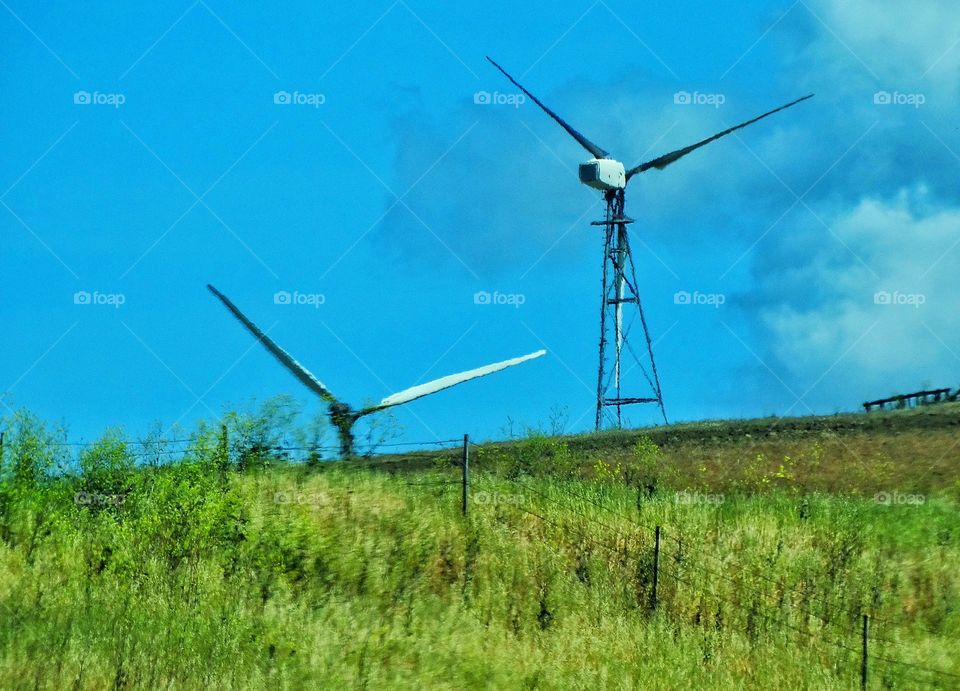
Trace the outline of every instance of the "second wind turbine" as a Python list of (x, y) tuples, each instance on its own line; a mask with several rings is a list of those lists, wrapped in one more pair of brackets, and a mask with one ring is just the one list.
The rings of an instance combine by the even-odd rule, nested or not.
[[(603, 192), (607, 210), (603, 220), (592, 224), (605, 227), (602, 301), (600, 319), (599, 364), (597, 381), (596, 430), (601, 429), (604, 408), (616, 408), (616, 427), (622, 426), (622, 406), (656, 402), (666, 424), (667, 420), (658, 375), (652, 351), (652, 344), (640, 300), (627, 228), (634, 221), (624, 214), (625, 188), (634, 176), (652, 169), (661, 170), (699, 148), (729, 134), (810, 98), (812, 93), (698, 142), (627, 169), (623, 163), (610, 157), (608, 152), (590, 141), (519, 83), (491, 58), (486, 58), (490, 62), (592, 155), (591, 159), (579, 165), (579, 182)], [(622, 368), (622, 352), (626, 346), (650, 386), (650, 393), (643, 396), (625, 396), (621, 386)], [(624, 305), (636, 305), (646, 343), (646, 351), (650, 366), (649, 374), (627, 339), (630, 328), (624, 329)], [(608, 319), (612, 322), (615, 348), (611, 373), (607, 374), (607, 357)]]

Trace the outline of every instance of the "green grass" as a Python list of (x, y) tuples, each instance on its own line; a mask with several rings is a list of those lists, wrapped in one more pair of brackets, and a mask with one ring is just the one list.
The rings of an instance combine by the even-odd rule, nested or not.
[[(960, 544), (955, 467), (930, 482), (923, 497), (907, 497), (915, 488), (896, 484), (899, 469), (877, 485), (899, 499), (880, 504), (857, 475), (822, 471), (811, 451), (778, 476), (781, 461), (757, 464), (755, 438), (651, 442), (636, 434), (562, 439), (538, 438), (480, 448), (473, 456), (474, 479), (468, 517), (461, 516), (458, 474), (445, 453), (411, 455), (408, 463), (323, 464), (311, 469), (243, 455), (245, 472), (237, 472), (238, 451), (202, 433), (183, 462), (167, 467), (134, 468), (127, 448), (113, 437), (82, 453), (82, 473), (61, 476), (43, 471), (60, 463), (51, 438), (36, 421), (22, 421), (9, 437), (0, 468), (0, 688), (220, 688), (856, 688), (859, 684), (860, 614), (873, 617), (870, 653), (960, 675)], [(956, 688), (960, 679), (871, 660), (874, 688)], [(680, 462), (683, 447), (741, 457), (746, 468), (715, 481), (694, 462)], [(651, 611), (653, 528), (662, 525), (659, 606)], [(873, 429), (875, 448), (917, 444), (917, 429), (886, 433)], [(789, 438), (789, 443), (813, 449), (823, 438)], [(779, 457), (785, 449), (770, 447), (763, 454)]]

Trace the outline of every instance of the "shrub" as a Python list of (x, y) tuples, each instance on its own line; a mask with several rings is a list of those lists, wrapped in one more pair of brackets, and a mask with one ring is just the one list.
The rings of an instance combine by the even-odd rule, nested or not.
[(66, 466), (65, 431), (61, 429), (54, 432), (48, 431), (45, 425), (34, 415), (25, 411), (17, 411), (9, 424), (9, 433), (5, 438), (4, 456), (0, 460), (0, 482), (17, 484), (23, 487), (34, 487), (40, 485), (58, 470), (62, 472)]
[(511, 479), (527, 476), (551, 475), (557, 477), (571, 477), (576, 474), (578, 466), (576, 459), (566, 443), (534, 432), (526, 438), (513, 443), (509, 447), (497, 446), (479, 449), (478, 458), (493, 466), (496, 470)]
[(224, 419), (230, 441), (230, 457), (239, 471), (265, 467), (275, 460), (283, 460), (288, 457), (286, 452), (281, 449), (288, 434), (293, 432), (295, 419), (300, 413), (300, 407), (290, 395), (282, 395), (266, 400), (257, 408), (252, 402), (245, 411), (229, 412)]
[[(103, 497), (125, 497), (133, 489), (135, 465), (134, 460), (129, 454), (125, 443), (116, 432), (111, 432), (95, 443), (82, 451), (79, 457), (80, 476), (79, 491), (97, 499)], [(96, 500), (90, 503), (93, 506), (106, 506), (114, 502)]]
[(659, 491), (676, 479), (677, 475), (676, 469), (666, 464), (662, 457), (661, 450), (648, 436), (642, 436), (633, 446), (632, 452), (634, 463), (624, 472), (624, 480), (627, 484), (635, 487), (644, 492), (648, 497), (652, 497)]

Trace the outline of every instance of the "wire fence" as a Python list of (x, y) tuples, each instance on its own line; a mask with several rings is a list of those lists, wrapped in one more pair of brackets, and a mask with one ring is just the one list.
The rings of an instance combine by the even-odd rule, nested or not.
[[(513, 487), (523, 490), (566, 513), (576, 516), (578, 523), (575, 527), (547, 517), (544, 511), (537, 511), (522, 503), (508, 503), (504, 505), (560, 530), (566, 539), (585, 541), (622, 558), (628, 545), (637, 543), (636, 531), (630, 532), (600, 520), (570, 504), (553, 497), (520, 478), (512, 479), (487, 474), (483, 479), (497, 483), (498, 488)], [(850, 638), (850, 628), (843, 628), (843, 621), (828, 619), (804, 606), (791, 603), (787, 610), (821, 622), (821, 629), (814, 631), (791, 622), (786, 615), (760, 611), (755, 605), (747, 605), (713, 588), (707, 591), (714, 600), (734, 609), (746, 612), (749, 617), (761, 619), (783, 630), (797, 634), (835, 650), (862, 656), (863, 650), (844, 642), (844, 637)], [(883, 666), (901, 667), (926, 676), (915, 680), (928, 685), (947, 684), (951, 689), (960, 686), (960, 674), (923, 664), (868, 651), (868, 661), (879, 663)], [(601, 502), (557, 484), (552, 484), (551, 489), (579, 501), (585, 502), (613, 514), (652, 535), (661, 532), (658, 528), (616, 511)], [(683, 573), (677, 563), (658, 562), (659, 573), (692, 589), (703, 588), (703, 583), (696, 583)], [(695, 563), (688, 558), (685, 562), (686, 569), (709, 576), (708, 582), (723, 581), (740, 586), (736, 579), (701, 562)], [(754, 570), (744, 573), (744, 565), (738, 560), (731, 560), (731, 572), (739, 575), (758, 576), (785, 592), (799, 592), (779, 580), (758, 573)], [(593, 525), (614, 536), (615, 542), (585, 534), (583, 525)], [(897, 646), (902, 645), (888, 639), (870, 635), (867, 642), (884, 646)], [(859, 620), (863, 614), (861, 609), (845, 608), (844, 612)], [(679, 547), (683, 547), (683, 538), (663, 531)], [(876, 619), (886, 622), (891, 630), (897, 629), (891, 620)], [(700, 557), (716, 558), (706, 552), (697, 552)], [(827, 605), (827, 600), (816, 598)]]
[[(765, 612), (752, 604), (746, 604), (713, 588), (707, 592), (716, 601), (787, 632), (846, 655), (862, 656), (864, 650), (843, 641), (851, 636), (850, 621), (860, 621), (864, 613), (860, 607), (835, 603), (750, 567), (734, 557), (719, 565), (728, 572), (718, 570), (703, 560), (720, 561), (716, 555), (698, 550), (699, 562), (685, 556), (684, 569), (708, 576), (714, 583), (723, 582), (740, 587), (745, 579), (756, 578), (771, 585), (785, 603), (786, 614)], [(554, 482), (549, 488), (565, 497), (563, 501), (534, 486), (523, 477), (511, 478), (488, 472), (478, 474), (475, 469), (471, 477), (473, 485), (486, 483), (486, 487), (520, 489), (565, 513), (576, 516), (578, 523), (575, 527), (554, 519), (522, 503), (509, 502), (501, 504), (559, 530), (565, 539), (583, 541), (623, 559), (631, 546), (638, 546), (638, 531), (616, 526), (587, 513), (569, 501), (592, 506), (653, 535), (659, 533), (679, 550), (686, 548), (688, 554), (693, 543), (681, 531), (654, 525), (625, 514), (594, 497)], [(960, 686), (960, 674), (923, 664), (869, 651), (868, 661), (884, 667), (900, 667), (924, 676), (914, 679), (924, 685), (955, 687)], [(661, 574), (692, 589), (704, 587), (684, 574), (676, 562), (667, 561), (657, 564)], [(466, 480), (462, 479), (403, 483), (409, 486), (464, 486)], [(867, 642), (884, 647), (900, 647), (904, 644), (871, 633)], [(872, 621), (885, 624), (887, 630), (897, 632), (903, 624), (892, 619), (869, 617)], [(802, 615), (802, 620), (818, 622), (819, 629), (800, 626), (793, 622), (790, 615)], [(582, 528), (591, 524), (606, 533), (606, 538), (587, 534)], [(816, 602), (825, 613), (834, 608), (840, 617), (819, 613), (810, 608)], [(781, 597), (788, 594), (811, 604), (803, 604)], [(483, 448), (468, 441), (465, 450)], [(483, 506), (485, 502), (473, 502), (471, 506)], [(450, 440), (447, 444), (462, 443), (462, 440)], [(397, 459), (397, 463), (409, 463), (408, 459)]]
[[(615, 508), (596, 497), (556, 482), (550, 484), (548, 489), (563, 499), (534, 486), (523, 477), (512, 478), (490, 472), (468, 474), (469, 451), (484, 448), (464, 438), (379, 443), (371, 445), (367, 452), (346, 462), (323, 461), (315, 467), (323, 469), (343, 468), (388, 469), (388, 476), (408, 478), (402, 484), (407, 487), (460, 488), (463, 514), (468, 514), (468, 505), (482, 508), (483, 502), (469, 502), (468, 488), (478, 480), (498, 489), (506, 487), (520, 489), (567, 514), (576, 516), (577, 526), (546, 516), (547, 511), (530, 508), (525, 502), (505, 504), (520, 514), (527, 515), (560, 531), (564, 539), (584, 541), (625, 559), (632, 548), (644, 548), (637, 529), (656, 536), (658, 554), (661, 535), (682, 554), (689, 555), (696, 543), (675, 527), (651, 524)], [(690, 579), (687, 573), (693, 571), (710, 577), (712, 583), (724, 582), (739, 587), (746, 580), (754, 578), (769, 584), (788, 605), (786, 615), (759, 611), (755, 605), (745, 604), (711, 587), (707, 592), (718, 602), (834, 650), (863, 657), (866, 647), (859, 648), (844, 642), (850, 635), (849, 623), (863, 617), (862, 607), (833, 602), (744, 564), (742, 560), (730, 555), (723, 561), (716, 555), (700, 550), (697, 554), (700, 562), (684, 555), (682, 570), (679, 560), (656, 562), (657, 573), (692, 589), (705, 587)], [(864, 642), (884, 646), (884, 655), (869, 651), (864, 659), (883, 667), (908, 669), (920, 676), (914, 679), (920, 683), (951, 688), (960, 687), (960, 674), (888, 655), (886, 649), (905, 645), (874, 634), (868, 635), (864, 626)], [(135, 458), (151, 458), (180, 455), (184, 459), (197, 452), (208, 452), (218, 443), (218, 439), (191, 437), (170, 439), (112, 439), (126, 447), (125, 454)], [(416, 461), (436, 462), (437, 458), (423, 451), (443, 451), (447, 457), (435, 469), (460, 469), (460, 478), (410, 480), (410, 473), (398, 473), (397, 469), (424, 470)], [(286, 457), (293, 452), (313, 453), (339, 451), (339, 447), (282, 443), (257, 448)], [(63, 441), (50, 443), (55, 448), (85, 450), (105, 442)], [(625, 528), (600, 519), (584, 510), (589, 505), (630, 526)], [(885, 625), (883, 631), (898, 632), (906, 622), (876, 617), (875, 622)], [(799, 613), (805, 621), (817, 620), (820, 630), (799, 626), (789, 619)], [(399, 454), (395, 449), (411, 449), (415, 455), (384, 459), (379, 456)], [(586, 534), (583, 526), (595, 526), (604, 537)], [(846, 619), (827, 615), (832, 610)], [(3, 436), (0, 432), (0, 455), (3, 451)], [(814, 604), (820, 605), (820, 614), (810, 607)], [(797, 604), (796, 599), (805, 600), (809, 604)]]
[[(862, 607), (841, 606), (837, 603), (832, 603), (822, 597), (801, 590), (745, 564), (733, 555), (727, 555), (728, 564), (722, 563), (717, 555), (707, 552), (699, 552), (700, 556), (713, 560), (723, 566), (731, 566), (740, 574), (749, 578), (755, 578), (766, 582), (788, 594), (820, 604), (822, 611), (828, 611), (836, 607), (851, 619), (858, 619), (862, 614)], [(568, 487), (556, 486), (557, 490), (572, 497), (585, 502), (620, 519), (652, 533), (656, 529), (652, 525), (625, 514), (595, 499)], [(665, 535), (666, 539), (672, 541), (677, 547), (682, 549), (685, 543), (688, 545), (692, 542), (678, 529), (672, 527)], [(837, 624), (835, 619), (829, 619), (802, 605), (796, 605), (797, 609), (806, 615), (819, 620), (825, 625)], [(726, 581), (736, 583), (732, 577), (705, 566), (701, 569), (709, 574)], [(891, 619), (871, 617), (873, 622), (896, 626), (895, 622)], [(894, 643), (877, 638), (879, 642)], [(528, 488), (542, 496), (541, 492)], [(603, 524), (592, 518), (595, 523)]]
[[(163, 458), (172, 462), (210, 453), (220, 442), (220, 438), (195, 436), (182, 438), (127, 438), (110, 436), (97, 441), (55, 440), (44, 441), (44, 447), (65, 452), (67, 461), (77, 462), (82, 454), (99, 448), (106, 449), (118, 444), (126, 457), (138, 460)], [(255, 438), (239, 438), (234, 433), (227, 441), (228, 451), (235, 455), (244, 451), (271, 454), (283, 460), (306, 460), (313, 456), (326, 463), (347, 459), (339, 459), (340, 447), (320, 444), (307, 444), (285, 441), (278, 443), (267, 443)], [(462, 438), (393, 442), (373, 442), (356, 444), (349, 460), (360, 461), (404, 453), (416, 453), (440, 450), (462, 444)], [(4, 445), (10, 446), (10, 438), (0, 431), (0, 453), (3, 453)]]

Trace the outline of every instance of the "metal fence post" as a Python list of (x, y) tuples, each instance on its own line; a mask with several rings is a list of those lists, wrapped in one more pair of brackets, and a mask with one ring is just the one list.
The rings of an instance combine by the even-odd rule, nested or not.
[(868, 686), (868, 647), (869, 625), (869, 615), (864, 614), (862, 628), (862, 650), (861, 673), (861, 688), (865, 690)]
[(219, 471), (226, 472), (229, 468), (229, 443), (228, 428), (226, 423), (221, 423), (221, 428), (216, 450), (215, 454), (216, 464)]
[(464, 433), (462, 456), (462, 513), (465, 517), (468, 512), (469, 475), (469, 435)]
[(658, 603), (658, 592), (659, 570), (660, 558), (661, 536), (661, 527), (658, 525), (655, 530), (655, 539), (653, 565), (653, 574), (651, 600), (650, 606), (652, 610), (656, 610)]

